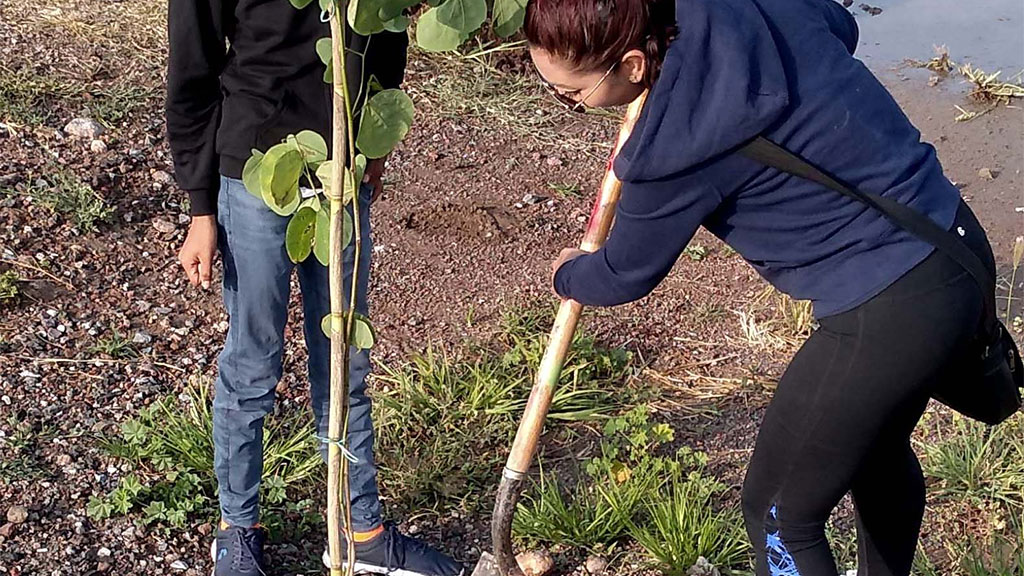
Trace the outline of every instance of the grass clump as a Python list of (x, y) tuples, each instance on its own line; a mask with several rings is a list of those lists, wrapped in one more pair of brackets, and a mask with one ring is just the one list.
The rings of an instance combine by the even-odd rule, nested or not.
[[(92, 497), (86, 511), (95, 519), (141, 512), (143, 522), (183, 528), (192, 520), (209, 520), (216, 517), (216, 482), (213, 464), (213, 415), (207, 380), (192, 378), (183, 396), (168, 396), (139, 411), (138, 416), (122, 424), (120, 438), (107, 440), (105, 447), (108, 453), (132, 465), (133, 473), (122, 477), (117, 488), (103, 497)], [(296, 410), (268, 417), (264, 427), (264, 458), (262, 488), (263, 523), (273, 530), (282, 526), (281, 516), (298, 514), (307, 521), (322, 515), (315, 510), (312, 495), (323, 475), (321, 461), (309, 416), (304, 412)]]
[(594, 550), (607, 550), (628, 539), (638, 542), (661, 571), (669, 576), (684, 575), (702, 558), (719, 568), (738, 567), (747, 561), (747, 546), (739, 512), (733, 507), (721, 508), (715, 505), (726, 487), (704, 473), (707, 457), (684, 447), (669, 457), (663, 453), (675, 434), (669, 425), (652, 423), (647, 408), (641, 406), (606, 423), (599, 449), (601, 454), (589, 460), (575, 487), (565, 489), (554, 474), (543, 475), (532, 493), (526, 495), (519, 505), (513, 527), (515, 535), (528, 541), (579, 546)]
[(924, 455), (922, 466), (926, 476), (936, 481), (929, 492), (936, 497), (966, 500), (976, 506), (995, 501), (1019, 512), (1024, 505), (1024, 415), (1017, 414), (1000, 426), (990, 427), (954, 414), (952, 422), (952, 433), (937, 441), (917, 442)]
[(4, 272), (0, 273), (0, 303), (10, 302), (16, 300), (20, 293), (19, 283), (20, 278), (16, 271), (9, 270)]
[[(550, 326), (550, 315), (533, 312), (510, 314), (503, 320), (500, 335), (486, 347), (466, 350), (458, 357), (431, 349), (399, 367), (383, 367), (374, 396), (374, 418), (378, 435), (378, 458), (382, 487), (399, 507), (438, 510), (453, 507), (472, 509), (482, 505), (493, 486), (525, 405), (545, 344), (540, 325)], [(592, 338), (577, 333), (565, 364), (549, 415), (552, 421), (577, 422), (604, 418), (632, 398), (623, 385), (631, 372), (631, 357), (626, 351), (600, 348)]]
[(132, 345), (131, 341), (124, 337), (115, 329), (110, 335), (99, 339), (95, 345), (90, 348), (90, 352), (96, 354), (102, 354), (112, 359), (119, 359), (134, 358), (138, 354)]
[(22, 195), (31, 198), (33, 202), (50, 210), (68, 217), (80, 231), (89, 232), (97, 230), (99, 224), (108, 221), (113, 213), (113, 208), (107, 204), (103, 197), (75, 176), (69, 169), (61, 167), (57, 169), (45, 179), (37, 179), (26, 187), (2, 191), (8, 195)]

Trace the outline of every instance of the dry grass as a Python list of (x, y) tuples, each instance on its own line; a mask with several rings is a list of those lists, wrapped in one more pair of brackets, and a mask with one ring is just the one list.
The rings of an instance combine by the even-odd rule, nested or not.
[(975, 85), (970, 94), (973, 99), (983, 102), (1008, 103), (1013, 98), (1024, 98), (1024, 86), (1018, 82), (1024, 72), (1019, 73), (1008, 81), (999, 81), (1000, 71), (989, 74), (978, 68), (974, 68), (971, 64), (965, 64), (959, 68), (959, 73)]
[(443, 119), (457, 120), (477, 129), (509, 134), (548, 148), (573, 150), (603, 159), (610, 148), (610, 139), (605, 133), (618, 123), (618, 115), (603, 113), (577, 115), (568, 112), (548, 95), (535, 74), (518, 70), (505, 71), (506, 64), (523, 58), (524, 47), (522, 43), (513, 43), (495, 48), (481, 49), (464, 54), (430, 54), (417, 50), (411, 50), (408, 76), (416, 81), (407, 83), (405, 89), (417, 103), (426, 103), (431, 113)]
[(955, 69), (956, 63), (950, 58), (947, 47), (943, 46), (933, 46), (937, 55), (926, 61), (907, 59), (907, 64), (914, 67), (927, 69), (942, 75), (948, 74)]

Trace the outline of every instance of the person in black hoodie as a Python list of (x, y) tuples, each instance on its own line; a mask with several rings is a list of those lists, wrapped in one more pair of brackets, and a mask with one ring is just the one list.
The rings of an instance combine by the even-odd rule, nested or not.
[(613, 306), (645, 297), (664, 279), (700, 225), (730, 245), (775, 287), (797, 299), (811, 300), (819, 324), (788, 367), (765, 414), (744, 484), (741, 505), (759, 576), (836, 576), (837, 568), (825, 535), (825, 522), (844, 494), (852, 493), (857, 518), (859, 576), (906, 576), (911, 569), (924, 508), (924, 481), (909, 438), (936, 386), (956, 383), (982, 323), (983, 295), (976, 280), (950, 257), (890, 222), (881, 212), (816, 183), (758, 163), (737, 151), (759, 135), (800, 155), (850, 185), (906, 205), (959, 236), (994, 274), (994, 259), (983, 229), (944, 174), (933, 147), (925, 142), (881, 84), (853, 54), (859, 36), (852, 14), (831, 0), (532, 0), (527, 5), (525, 30), (534, 64), (555, 95), (573, 109), (622, 105), (650, 90), (636, 127), (614, 162), (614, 172), (624, 184), (607, 244), (590, 254), (567, 248), (552, 266), (554, 291), (586, 305)]
[[(219, 358), (214, 403), (215, 470), (218, 479), (221, 522), (212, 550), (216, 576), (249, 576), (264, 573), (264, 531), (259, 527), (258, 496), (263, 463), (263, 419), (273, 408), (275, 388), (282, 374), (283, 339), (292, 269), (297, 269), (302, 296), (311, 398), (320, 437), (327, 437), (329, 397), (330, 342), (320, 330), (320, 320), (330, 312), (328, 270), (312, 257), (295, 266), (287, 256), (284, 240), (288, 219), (274, 214), (261, 200), (248, 193), (239, 178), (253, 148), (264, 151), (290, 134), (313, 129), (331, 143), (331, 87), (323, 81), (324, 66), (315, 53), (315, 41), (331, 34), (315, 2), (299, 11), (286, 0), (170, 0), (167, 129), (178, 185), (190, 195), (192, 223), (178, 258), (191, 284), (208, 289), (212, 281), (212, 264), (218, 248), (224, 263), (223, 298), (230, 319), (227, 340)], [(370, 367), (368, 351), (351, 351), (349, 450), (358, 460), (349, 467), (357, 571), (410, 576), (457, 576), (464, 568), (450, 558), (398, 532), (393, 525), (382, 523), (373, 452), (373, 430), (366, 387)], [(357, 36), (347, 27), (347, 70), (353, 94), (372, 77), (384, 88), (398, 87), (403, 78), (408, 40), (406, 33), (383, 33), (369, 37)], [(360, 199), (363, 246), (359, 267), (357, 310), (365, 315), (371, 255), (369, 204), (380, 191), (384, 159), (369, 161)], [(344, 263), (349, 271), (355, 264), (353, 247), (346, 249)]]

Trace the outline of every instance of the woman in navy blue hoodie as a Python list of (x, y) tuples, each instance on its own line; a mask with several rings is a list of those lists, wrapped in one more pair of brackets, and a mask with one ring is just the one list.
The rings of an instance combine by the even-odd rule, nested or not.
[(852, 55), (859, 35), (851, 14), (831, 0), (530, 0), (525, 29), (534, 64), (559, 98), (574, 108), (621, 105), (650, 89), (639, 123), (613, 165), (624, 188), (607, 245), (591, 255), (567, 249), (553, 266), (556, 293), (587, 305), (613, 306), (645, 297), (667, 274), (700, 225), (737, 250), (770, 283), (793, 298), (811, 300), (820, 326), (792, 360), (765, 415), (743, 487), (743, 510), (759, 576), (835, 576), (838, 572), (823, 529), (831, 511), (847, 492), (852, 493), (857, 515), (859, 576), (904, 576), (910, 572), (924, 508), (924, 477), (908, 440), (936, 385), (956, 375), (979, 325), (984, 304), (979, 286), (958, 264), (864, 205), (822, 186), (757, 163), (736, 151), (758, 134), (780, 144), (859, 190), (888, 197), (923, 213), (945, 229), (955, 230), (989, 268), (994, 261), (984, 232), (943, 172), (935, 154), (877, 79)]

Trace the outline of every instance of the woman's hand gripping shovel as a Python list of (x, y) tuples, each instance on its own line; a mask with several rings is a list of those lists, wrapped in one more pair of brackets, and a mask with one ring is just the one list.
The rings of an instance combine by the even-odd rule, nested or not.
[[(512, 551), (511, 532), (513, 517), (523, 482), (531, 465), (567, 352), (571, 344), (582, 308), (580, 304), (571, 300), (564, 300), (560, 305), (538, 373), (501, 478), (492, 519), (492, 537), (493, 555), (484, 552), (472, 574), (474, 576), (523, 576)], [(614, 159), (632, 132), (642, 109), (647, 93), (643, 92), (628, 108), (616, 144), (604, 176), (599, 196), (595, 203), (581, 246), (582, 251), (592, 252), (601, 247), (608, 235), (622, 187), (612, 168)]]

